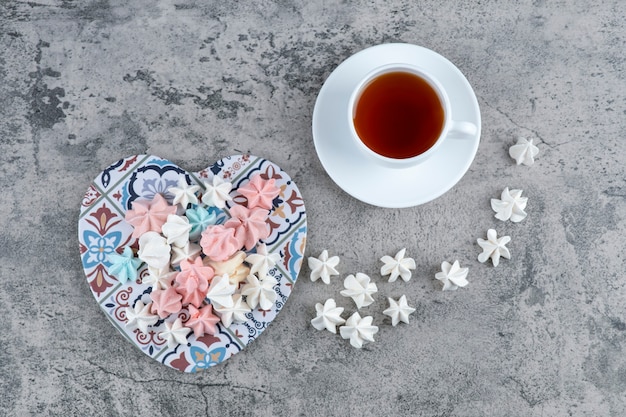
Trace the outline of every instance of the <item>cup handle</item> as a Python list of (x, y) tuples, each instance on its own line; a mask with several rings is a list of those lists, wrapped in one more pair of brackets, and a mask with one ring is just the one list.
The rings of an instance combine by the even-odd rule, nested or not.
[(450, 121), (450, 127), (448, 133), (448, 137), (460, 138), (462, 139), (472, 137), (476, 135), (478, 129), (476, 125), (470, 122)]

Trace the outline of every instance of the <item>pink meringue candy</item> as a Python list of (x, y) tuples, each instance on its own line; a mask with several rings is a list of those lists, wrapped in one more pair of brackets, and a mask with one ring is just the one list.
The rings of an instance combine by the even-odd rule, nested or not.
[(175, 290), (182, 296), (182, 305), (190, 304), (197, 307), (201, 305), (207, 293), (209, 287), (209, 283), (212, 279), (214, 275), (214, 270), (210, 267), (204, 266), (200, 257), (191, 262), (186, 260), (180, 261), (181, 272), (178, 273), (175, 280), (176, 284)]
[(250, 209), (258, 207), (269, 210), (273, 207), (273, 200), (280, 194), (280, 188), (275, 186), (275, 179), (264, 180), (259, 173), (252, 177), (248, 183), (238, 188), (239, 193), (248, 199), (247, 207)]
[(167, 318), (171, 314), (178, 313), (182, 308), (182, 296), (172, 286), (165, 289), (154, 289), (150, 294), (152, 301), (152, 313), (156, 313), (161, 319)]
[(187, 327), (192, 329), (196, 338), (203, 336), (204, 334), (215, 335), (217, 332), (217, 323), (221, 320), (217, 315), (213, 314), (213, 306), (209, 304), (203, 306), (199, 309), (198, 309), (192, 305), (189, 306), (190, 317), (185, 324)]
[(235, 230), (235, 237), (241, 246), (245, 247), (246, 250), (250, 250), (255, 247), (259, 240), (267, 238), (270, 232), (269, 228), (266, 222), (268, 217), (268, 210), (260, 208), (249, 209), (239, 205), (235, 205), (230, 210), (231, 219), (226, 222), (224, 226)]
[(155, 194), (154, 200), (136, 200), (131, 203), (132, 209), (127, 211), (124, 219), (134, 227), (132, 237), (137, 238), (149, 231), (160, 232), (163, 224), (167, 221), (168, 215), (176, 213), (176, 207), (170, 205), (161, 194)]
[(223, 225), (212, 225), (207, 227), (202, 233), (202, 237), (200, 243), (204, 253), (209, 259), (220, 262), (228, 259), (236, 253), (241, 247), (239, 240), (235, 238), (235, 229), (227, 228)]

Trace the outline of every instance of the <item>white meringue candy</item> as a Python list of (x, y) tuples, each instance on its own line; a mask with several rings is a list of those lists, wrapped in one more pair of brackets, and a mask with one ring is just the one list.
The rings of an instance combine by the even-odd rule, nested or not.
[(416, 267), (415, 261), (409, 257), (405, 258), (406, 248), (402, 248), (393, 258), (387, 255), (380, 259), (385, 265), (381, 267), (380, 272), (382, 276), (390, 275), (388, 282), (395, 282), (399, 275), (407, 283), (411, 277), (411, 270), (415, 269)]
[(383, 311), (383, 314), (391, 317), (392, 321), (392, 326), (396, 326), (399, 322), (403, 322), (409, 325), (409, 315), (415, 312), (415, 308), (410, 307), (407, 302), (406, 296), (402, 295), (398, 301), (388, 297), (389, 306), (390, 307)]
[(185, 210), (189, 204), (197, 205), (199, 201), (196, 195), (196, 192), (200, 191), (200, 186), (196, 185), (189, 185), (184, 177), (178, 179), (178, 185), (175, 187), (170, 187), (168, 191), (174, 195), (173, 205), (179, 204)]
[(247, 278), (247, 282), (242, 289), (241, 294), (247, 297), (247, 302), (251, 309), (255, 309), (258, 305), (261, 310), (268, 310), (273, 307), (277, 297), (277, 295), (274, 288), (278, 283), (274, 277), (268, 276), (263, 279), (259, 279), (254, 275), (250, 274)]
[(186, 344), (188, 335), (191, 331), (191, 329), (183, 326), (181, 318), (177, 318), (174, 322), (170, 322), (166, 321), (165, 323), (166, 330), (160, 332), (159, 337), (167, 342), (167, 346), (170, 348), (174, 348), (179, 344)]
[(328, 252), (325, 248), (318, 258), (312, 257), (308, 257), (308, 265), (311, 270), (310, 279), (314, 282), (321, 278), (325, 284), (330, 284), (330, 276), (340, 275), (336, 268), (340, 261), (339, 256), (328, 257)]
[(464, 287), (468, 285), (468, 281), (466, 280), (468, 273), (468, 268), (461, 268), (458, 259), (452, 264), (446, 261), (441, 264), (441, 272), (436, 273), (435, 278), (443, 283), (442, 291), (456, 290), (460, 287)]
[(511, 146), (509, 150), (509, 154), (511, 158), (515, 159), (517, 165), (523, 164), (529, 166), (533, 165), (535, 156), (540, 152), (537, 146), (533, 145), (533, 139), (527, 140), (523, 137), (519, 137), (516, 145)]
[(245, 315), (251, 312), (251, 309), (245, 301), (244, 302), (241, 294), (235, 294), (231, 297), (233, 302), (231, 307), (227, 307), (219, 305), (215, 306), (215, 311), (219, 314), (222, 323), (225, 327), (229, 327), (233, 323), (241, 323), (246, 321), (249, 319)]
[(339, 293), (343, 296), (352, 298), (358, 309), (369, 305), (374, 302), (372, 295), (378, 291), (376, 284), (371, 282), (369, 276), (363, 273), (357, 273), (356, 276), (352, 275), (348, 275), (344, 280), (344, 288), (346, 288)]
[(261, 279), (265, 278), (269, 270), (276, 265), (281, 258), (280, 253), (268, 253), (265, 243), (257, 245), (255, 254), (252, 254), (246, 257), (245, 261), (251, 265), (250, 270), (250, 274), (255, 274)]
[(171, 263), (175, 266), (179, 265), (181, 261), (186, 260), (193, 260), (200, 254), (202, 249), (200, 245), (193, 243), (188, 242), (183, 247), (172, 246), (171, 259)]
[(491, 207), (496, 212), (495, 217), (500, 220), (505, 221), (510, 219), (513, 222), (520, 222), (528, 215), (524, 210), (527, 204), (528, 198), (526, 197), (521, 197), (523, 190), (514, 189), (509, 191), (509, 187), (506, 187), (501, 194), (501, 199), (491, 199)]
[(141, 235), (139, 239), (139, 244), (138, 257), (150, 267), (157, 269), (163, 269), (169, 266), (170, 262), (170, 255), (171, 247), (167, 242), (165, 238), (158, 233), (153, 231), (149, 231)]
[(206, 296), (214, 306), (233, 307), (233, 300), (232, 296), (235, 292), (237, 287), (230, 283), (228, 275), (214, 276), (211, 282)]
[(487, 260), (491, 258), (494, 267), (498, 267), (500, 256), (510, 260), (510, 253), (508, 249), (505, 245), (510, 242), (511, 238), (508, 236), (504, 236), (500, 238), (497, 238), (497, 232), (493, 229), (489, 229), (487, 235), (488, 239), (486, 240), (480, 238), (476, 241), (483, 250), (483, 252), (478, 255), (478, 261), (482, 263), (486, 262)]
[(314, 329), (321, 330), (325, 329), (334, 334), (337, 332), (336, 327), (346, 322), (341, 316), (344, 310), (342, 307), (337, 307), (334, 299), (331, 298), (326, 300), (324, 304), (318, 303), (315, 305), (316, 311), (316, 317), (310, 321)]
[(179, 216), (174, 214), (169, 214), (167, 220), (162, 227), (162, 233), (167, 239), (167, 243), (176, 247), (184, 247), (189, 241), (189, 234), (191, 227), (187, 218), (183, 216)]
[(152, 268), (154, 267), (148, 267), (148, 274), (141, 279), (143, 284), (151, 285), (153, 290), (160, 289), (166, 289), (170, 287), (174, 279), (178, 272), (170, 270), (169, 266), (162, 269)]
[(378, 332), (379, 328), (376, 326), (372, 325), (373, 317), (367, 316), (362, 318), (357, 311), (346, 321), (345, 325), (340, 327), (340, 334), (343, 339), (350, 339), (350, 344), (356, 348), (361, 348), (366, 343), (375, 341), (373, 336)]
[(220, 209), (225, 207), (227, 201), (233, 201), (229, 194), (232, 189), (232, 184), (229, 182), (225, 182), (220, 176), (214, 176), (211, 182), (202, 182), (205, 189), (203, 193), (202, 200), (203, 203), (210, 207), (214, 206), (220, 208)]
[(125, 312), (127, 320), (126, 327), (138, 328), (143, 334), (148, 334), (147, 327), (155, 324), (159, 319), (159, 317), (151, 312), (152, 303), (145, 304), (139, 299), (135, 304), (134, 308), (132, 307), (126, 307)]

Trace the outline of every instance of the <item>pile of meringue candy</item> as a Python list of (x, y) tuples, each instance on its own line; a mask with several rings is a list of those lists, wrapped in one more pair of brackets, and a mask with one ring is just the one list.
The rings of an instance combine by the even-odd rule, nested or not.
[[(331, 297), (323, 303), (316, 303), (316, 317), (311, 320), (311, 325), (318, 330), (327, 330), (336, 335), (338, 325), (341, 338), (350, 340), (350, 344), (356, 348), (362, 348), (364, 344), (375, 341), (374, 336), (380, 329), (373, 324), (373, 316), (361, 317), (358, 311), (354, 313), (346, 320), (341, 315), (345, 309), (337, 306), (335, 300)], [(502, 192), (500, 199), (491, 199), (491, 206), (497, 219), (502, 221), (521, 222), (527, 215), (525, 210), (528, 198), (520, 196), (523, 191), (506, 187)], [(375, 302), (372, 295), (378, 291), (376, 284), (372, 282), (369, 276), (363, 273), (346, 276), (344, 283), (344, 289), (339, 293), (343, 296), (352, 298), (358, 310)], [(490, 228), (487, 233), (487, 239), (476, 239), (483, 252), (478, 255), (478, 261), (483, 263), (490, 259), (495, 268), (499, 265), (500, 258), (510, 259), (510, 252), (506, 245), (511, 239), (508, 235), (498, 238), (496, 230)], [(405, 257), (406, 249), (401, 249), (394, 257), (385, 256), (380, 259), (384, 264), (379, 272), (383, 276), (389, 275), (389, 282), (395, 282), (399, 276), (406, 282), (411, 279), (411, 270), (416, 268), (415, 260)], [(469, 284), (467, 280), (468, 268), (462, 268), (457, 259), (451, 264), (445, 260), (441, 265), (441, 270), (434, 277), (443, 284), (442, 291), (456, 290)], [(321, 278), (322, 282), (329, 285), (331, 276), (338, 275), (337, 267), (340, 261), (338, 256), (328, 257), (328, 250), (323, 250), (318, 258), (308, 257), (308, 265), (311, 270), (310, 281), (316, 281)], [(532, 142), (520, 137), (517, 143), (509, 149), (509, 155), (515, 160), (517, 165), (522, 164), (532, 166), (539, 150)], [(406, 296), (402, 295), (398, 300), (388, 298), (389, 307), (383, 313), (391, 318), (392, 326), (396, 326), (399, 322), (409, 323), (409, 317), (416, 309), (408, 305)]]
[[(233, 202), (225, 215), (226, 203), (231, 201), (232, 184), (216, 176), (209, 182), (203, 182), (203, 192), (199, 185), (189, 185), (185, 177), (179, 180), (177, 187), (171, 187), (167, 192), (174, 196), (172, 205), (159, 193), (151, 200), (134, 200), (125, 216), (126, 221), (134, 227), (131, 239), (132, 244), (138, 241), (137, 256), (130, 246), (123, 247), (123, 253), (110, 254), (108, 272), (122, 283), (137, 280), (144, 264), (148, 267), (141, 275), (141, 283), (151, 285), (150, 302), (145, 304), (140, 300), (125, 309), (126, 326), (148, 334), (149, 328), (164, 323), (165, 329), (157, 333), (171, 348), (187, 342), (187, 337), (192, 331), (197, 338), (207, 334), (216, 335), (218, 322), (225, 326), (246, 321), (246, 316), (254, 309), (268, 310), (274, 305), (277, 295), (273, 288), (279, 283), (268, 272), (280, 261), (279, 253), (270, 253), (262, 240), (269, 236), (270, 230), (267, 220), (275, 198), (281, 193), (273, 179), (264, 179), (258, 173), (236, 191), (245, 198), (245, 205)], [(224, 217), (228, 217), (223, 224), (215, 224)]]

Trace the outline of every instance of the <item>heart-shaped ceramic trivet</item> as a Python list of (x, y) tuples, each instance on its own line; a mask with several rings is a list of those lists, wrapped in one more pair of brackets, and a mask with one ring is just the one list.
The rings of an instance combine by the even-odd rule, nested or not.
[[(135, 155), (121, 160), (105, 169), (93, 182), (87, 191), (82, 203), (78, 226), (81, 257), (87, 281), (96, 300), (115, 328), (138, 348), (153, 359), (183, 372), (193, 372), (218, 364), (244, 348), (259, 336), (278, 314), (291, 292), (301, 266), (305, 248), (307, 227), (304, 203), (298, 188), (286, 173), (271, 161), (248, 155), (236, 155), (225, 158), (197, 173), (187, 172), (169, 161), (150, 155)], [(266, 244), (268, 253), (280, 254), (280, 261), (267, 272), (279, 283), (272, 288), (276, 293), (276, 300), (272, 308), (264, 310), (259, 306), (245, 315), (246, 321), (225, 327), (221, 322), (217, 324), (218, 332), (198, 337), (190, 332), (185, 343), (170, 347), (158, 334), (165, 329), (165, 320), (160, 320), (145, 333), (127, 325), (126, 311), (140, 301), (146, 304), (150, 301), (151, 286), (141, 282), (148, 273), (145, 263), (141, 265), (137, 279), (122, 283), (107, 269), (111, 266), (109, 255), (122, 252), (122, 248), (128, 246), (137, 247), (137, 239), (132, 237), (133, 227), (125, 219), (126, 212), (132, 208), (131, 203), (136, 200), (152, 200), (156, 194), (162, 195), (171, 204), (174, 197), (170, 190), (183, 178), (189, 184), (201, 186), (199, 194), (204, 190), (203, 184), (217, 176), (234, 185), (230, 194), (233, 200), (227, 203), (225, 210), (218, 210), (218, 223), (224, 223), (228, 218), (229, 209), (236, 204), (246, 204), (246, 198), (236, 190), (258, 175), (266, 181), (273, 179), (280, 192), (274, 200), (267, 219), (270, 235), (260, 241)], [(177, 313), (184, 323), (189, 317), (189, 313), (184, 309)]]

